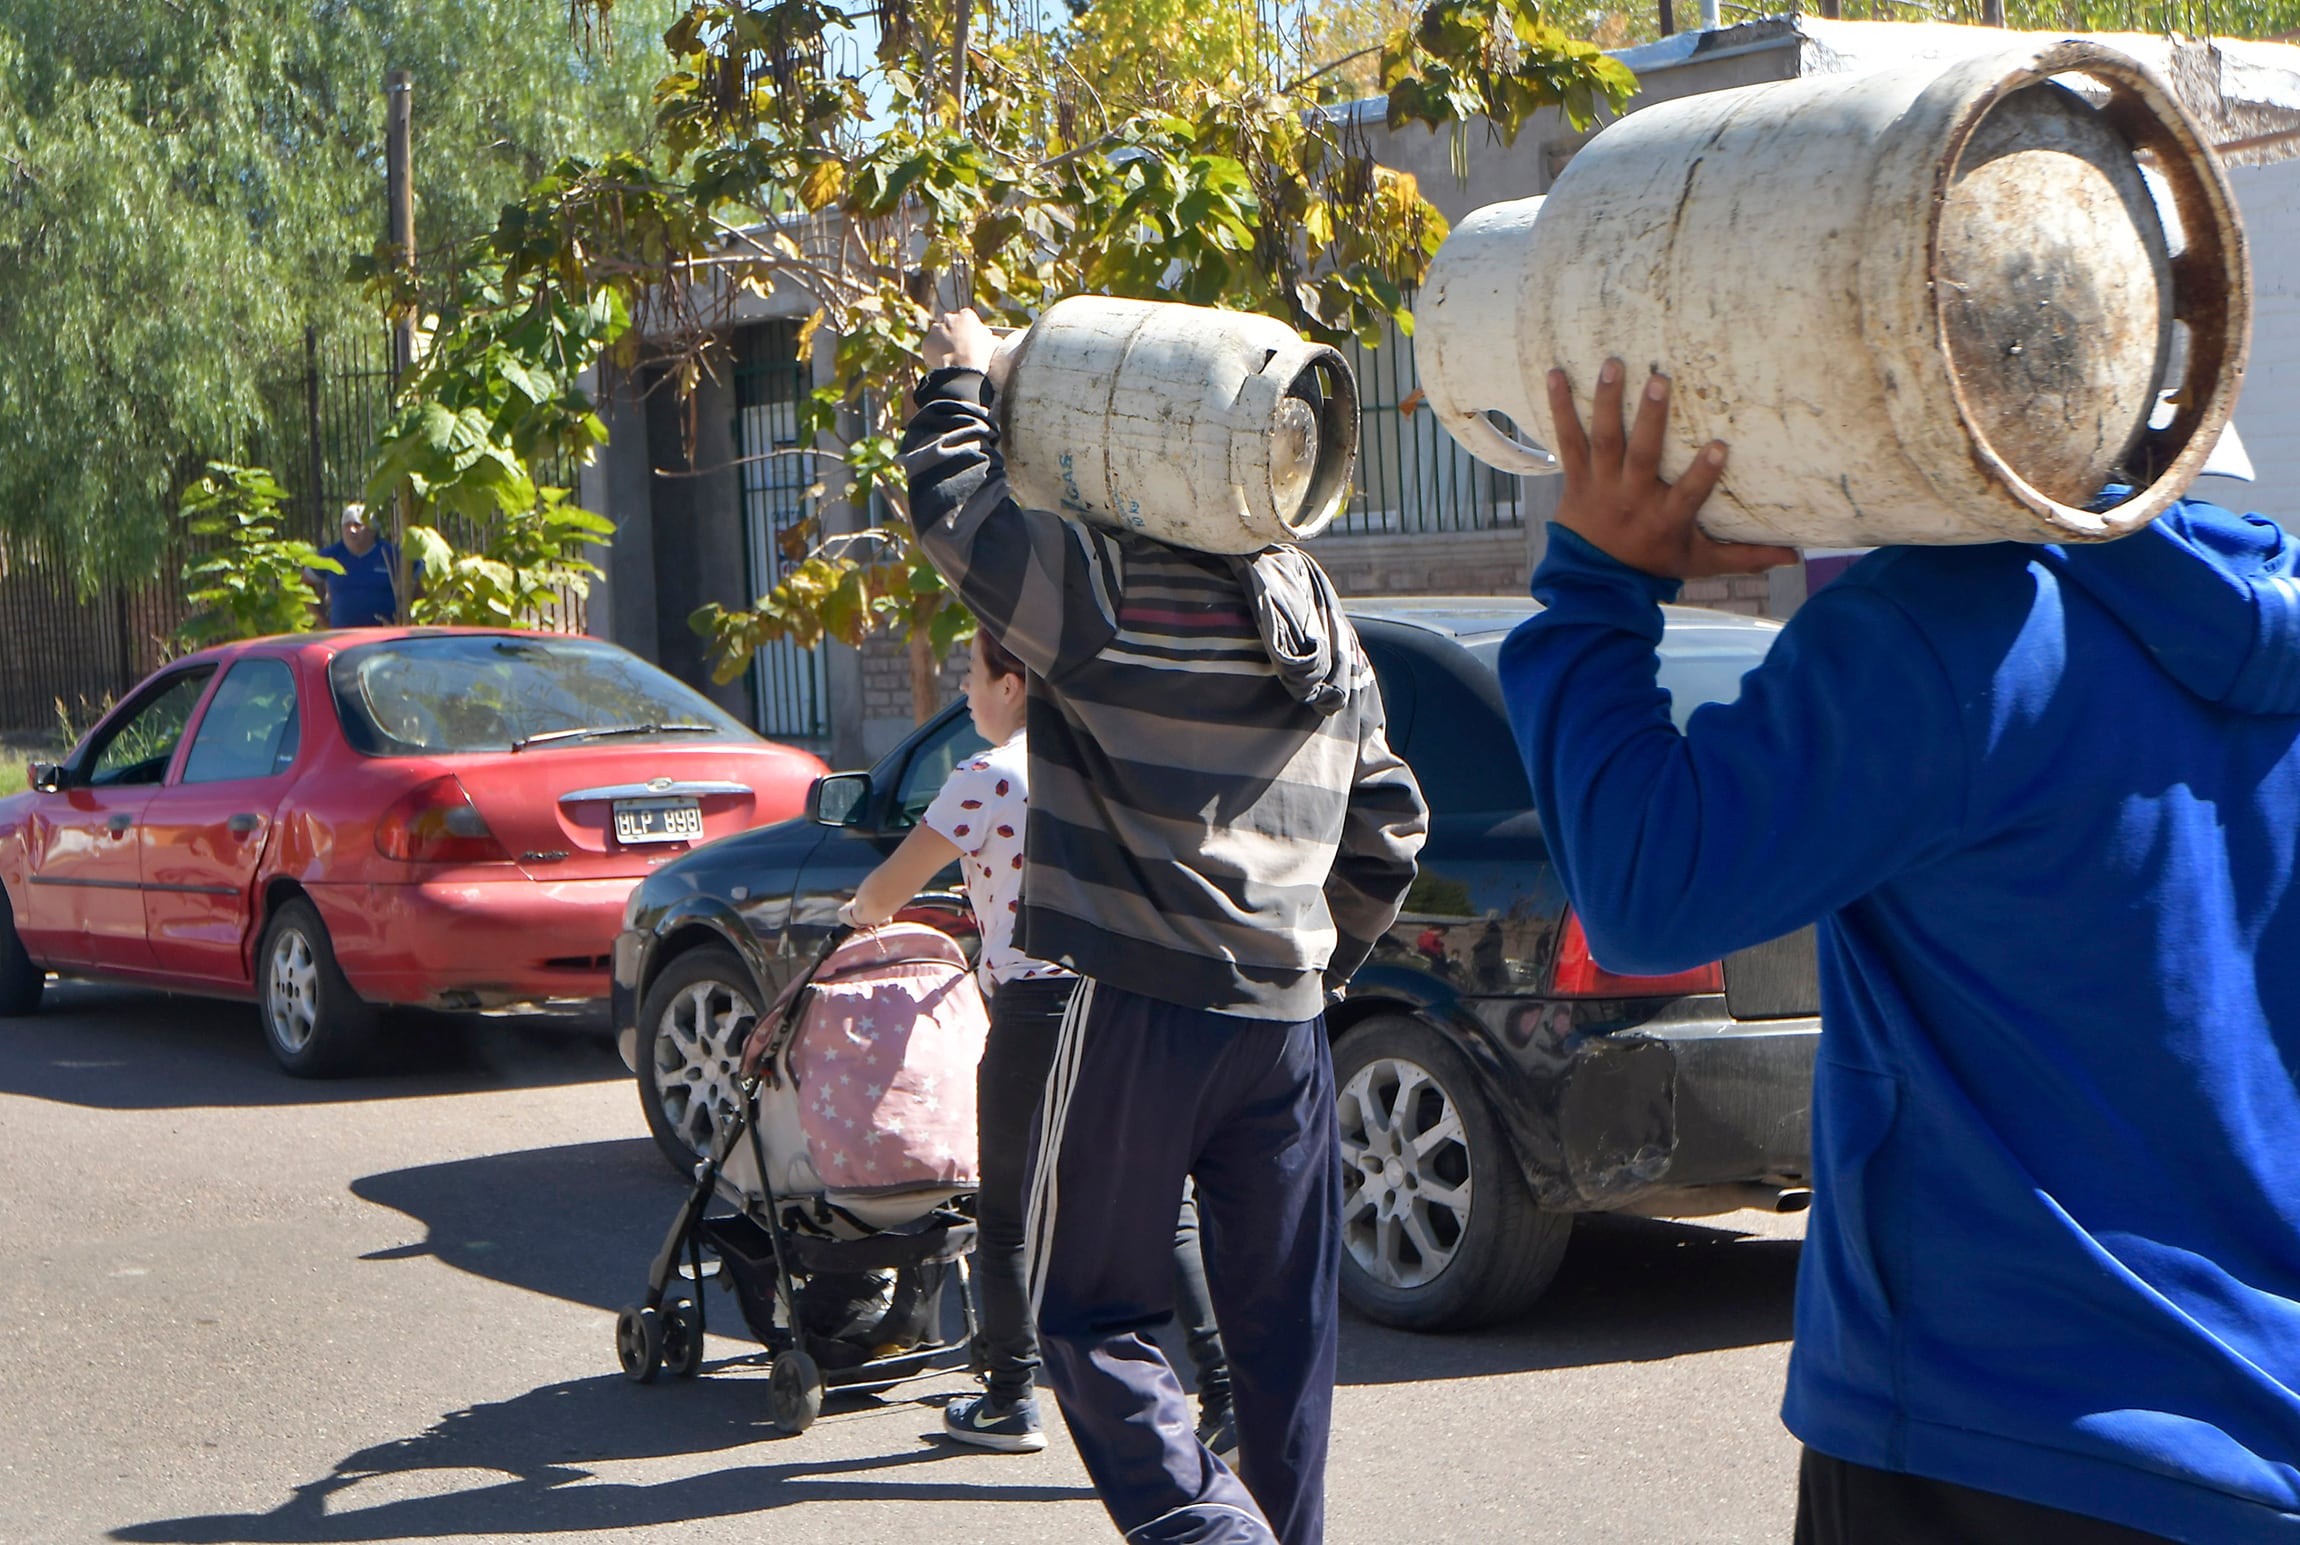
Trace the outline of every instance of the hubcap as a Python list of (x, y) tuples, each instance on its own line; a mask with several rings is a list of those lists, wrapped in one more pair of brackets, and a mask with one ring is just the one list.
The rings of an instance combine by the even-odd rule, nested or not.
[(1428, 1285), (1452, 1264), (1469, 1223), (1472, 1200), (1470, 1152), (1458, 1111), (1449, 1093), (1420, 1065), (1399, 1057), (1383, 1057), (1359, 1070), (1337, 1096), (1341, 1147), (1347, 1171), (1343, 1212), (1343, 1243), (1356, 1265), (1377, 1282), (1395, 1289)]
[(298, 928), (287, 928), (276, 938), (268, 966), (266, 993), (267, 1016), (280, 1046), (291, 1053), (303, 1051), (316, 1031), (318, 1008), (317, 969), (312, 947)]
[(698, 1155), (709, 1153), (722, 1122), (734, 1113), (740, 1080), (739, 1063), (743, 1040), (757, 1015), (747, 996), (723, 981), (708, 980), (695, 983), (667, 1004), (654, 1033), (653, 1070), (663, 1113), (671, 1129)]

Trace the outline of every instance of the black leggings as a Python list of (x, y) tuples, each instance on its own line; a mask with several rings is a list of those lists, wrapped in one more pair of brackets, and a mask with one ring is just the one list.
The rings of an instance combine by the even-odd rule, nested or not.
[[(1067, 977), (1002, 983), (990, 1001), (991, 1032), (978, 1071), (979, 1180), (975, 1261), (981, 1304), (981, 1338), (990, 1396), (1003, 1404), (1030, 1394), (1041, 1359), (1029, 1312), (1024, 1239), (1026, 1202), (1023, 1188), (1033, 1120), (1048, 1076), (1063, 1015), (1078, 981)], [(1177, 1309), (1202, 1399), (1217, 1406), (1228, 1403), (1230, 1376), (1205, 1280), (1193, 1198), (1182, 1198), (1176, 1233)]]
[(1870, 1468), (1827, 1456), (1807, 1448), (1801, 1464), (1794, 1545), (2174, 1545), (2168, 1539), (2114, 1523), (1927, 1478)]

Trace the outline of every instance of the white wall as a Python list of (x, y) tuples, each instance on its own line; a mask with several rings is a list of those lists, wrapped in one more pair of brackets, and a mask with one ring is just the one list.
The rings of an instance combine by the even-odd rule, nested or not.
[(2199, 479), (2195, 495), (2240, 510), (2269, 514), (2290, 530), (2300, 531), (2300, 158), (2261, 166), (2238, 166), (2228, 170), (2247, 235), (2254, 280), (2255, 308), (2250, 359), (2234, 420), (2256, 470), (2256, 481), (2249, 485), (2218, 478)]

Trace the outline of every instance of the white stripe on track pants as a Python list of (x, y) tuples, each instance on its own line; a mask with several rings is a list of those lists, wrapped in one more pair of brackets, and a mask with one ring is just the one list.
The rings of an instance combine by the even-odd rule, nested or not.
[[(1322, 1019), (1282, 1023), (1188, 1009), (1085, 981), (1070, 1006), (1042, 1105), (1029, 1185), (1030, 1282), (1048, 1384), (1113, 1520), (1128, 1539), (1162, 1545), (1320, 1545), (1336, 1349), (1341, 1173), (1331, 1067)], [(1172, 1225), (1186, 1176), (1196, 1178), (1210, 1291), (1230, 1356), (1240, 1448), (1236, 1475), (1198, 1445), (1181, 1385), (1148, 1333), (1173, 1315)]]

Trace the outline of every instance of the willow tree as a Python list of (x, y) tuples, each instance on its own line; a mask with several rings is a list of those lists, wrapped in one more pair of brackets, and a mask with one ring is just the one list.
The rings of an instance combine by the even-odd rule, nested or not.
[[(381, 86), (387, 67), (409, 68), (417, 77), (420, 242), (435, 250), (491, 229), (499, 209), (570, 152), (595, 153), (647, 133), (654, 61), (586, 49), (554, 6), (477, 0), (10, 0), (0, 7), (0, 537), (33, 544), (73, 566), (83, 582), (154, 574), (179, 494), (211, 458), (238, 463), (275, 435), (283, 381), (302, 368), (301, 333), (373, 333), (373, 314), (346, 273), (346, 254), (367, 247), (384, 227)], [(670, 0), (624, 0), (626, 21), (668, 20)]]

